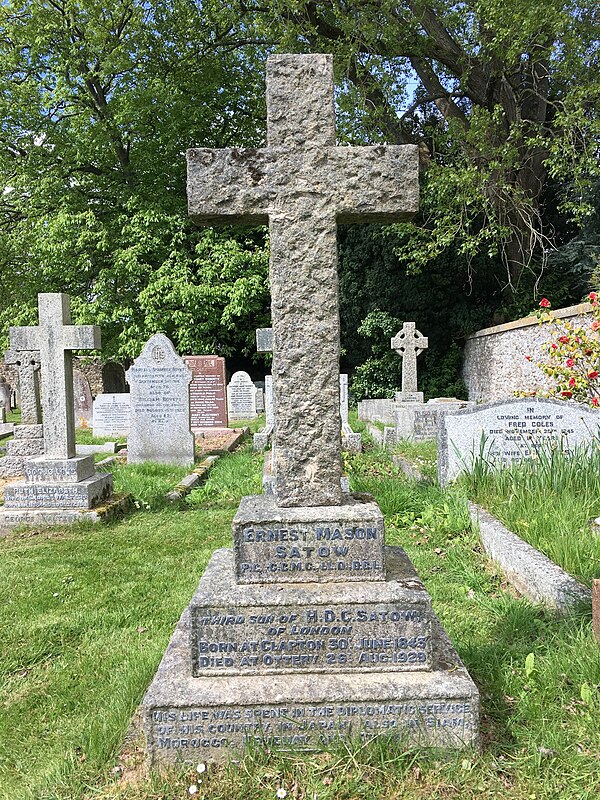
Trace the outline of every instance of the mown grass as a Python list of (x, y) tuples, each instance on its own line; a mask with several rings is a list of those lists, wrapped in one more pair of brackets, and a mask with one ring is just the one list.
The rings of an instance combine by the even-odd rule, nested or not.
[(430, 592), (436, 609), (482, 693), (482, 751), (453, 754), (404, 752), (392, 741), (341, 744), (320, 755), (252, 751), (238, 764), (210, 769), (200, 777), (191, 769), (147, 776), (136, 767), (131, 748), (120, 754), (129, 721), (155, 671), (177, 619), (188, 602), (214, 548), (230, 544), (230, 522), (242, 494), (259, 487), (262, 459), (247, 448), (218, 460), (205, 488), (194, 493), (186, 504), (167, 505), (163, 495), (179, 475), (165, 467), (120, 467), (114, 474), (118, 490), (134, 490), (142, 509), (124, 521), (100, 528), (74, 528), (24, 536), (13, 534), (1, 542), (3, 571), (0, 610), (3, 651), (0, 676), (0, 797), (16, 800), (153, 800), (189, 797), (188, 787), (195, 782), (202, 798), (261, 800), (274, 797), (279, 786), (299, 800), (490, 798), (593, 800), (600, 790), (599, 653), (586, 616), (560, 620), (512, 595), (485, 559), (468, 522), (464, 493), (404, 479), (381, 451), (372, 449), (346, 460), (354, 489), (374, 493), (386, 514), (387, 542), (405, 546)]

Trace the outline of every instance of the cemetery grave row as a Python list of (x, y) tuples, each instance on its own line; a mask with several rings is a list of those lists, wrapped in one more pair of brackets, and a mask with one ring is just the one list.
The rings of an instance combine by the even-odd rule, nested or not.
[[(268, 146), (258, 151), (192, 149), (188, 153), (189, 214), (198, 224), (269, 223), (271, 238), (272, 342), (273, 374), (265, 384), (267, 423), (262, 435), (272, 439), (270, 492), (243, 497), (233, 521), (233, 547), (216, 549), (170, 641), (140, 708), (147, 751), (154, 764), (224, 760), (250, 742), (309, 750), (339, 738), (393, 733), (408, 747), (474, 747), (479, 743), (479, 692), (435, 614), (429, 594), (403, 548), (385, 545), (383, 514), (371, 496), (350, 493), (342, 478), (342, 434), (349, 438), (347, 376), (338, 374), (340, 358), (336, 237), (338, 222), (393, 222), (409, 218), (418, 209), (418, 154), (415, 146), (336, 147), (332, 56), (278, 55), (267, 59)], [(41, 437), (38, 372), (42, 382), (43, 454), (24, 459), (25, 480), (6, 487), (3, 517), (20, 522), (41, 519), (66, 522), (65, 508), (79, 514), (112, 502), (112, 475), (95, 472), (93, 458), (76, 456), (71, 350), (100, 347), (98, 327), (71, 325), (67, 295), (40, 294), (38, 327), (11, 329), (11, 352), (18, 354), (30, 397), (22, 427), (38, 448)], [(224, 396), (224, 361), (214, 356), (180, 358), (166, 335), (155, 334), (128, 371), (129, 409), (114, 396), (101, 402), (100, 426), (112, 406), (128, 435), (128, 462), (165, 461), (186, 466), (194, 463), (194, 431), (257, 415), (257, 390), (247, 373), (234, 373)], [(451, 399), (435, 422), (440, 431), (440, 483), (451, 481), (474, 452), (500, 462), (529, 455), (540, 442), (569, 438), (569, 443), (597, 433), (596, 417), (583, 418), (579, 409), (527, 399), (489, 409), (456, 411)], [(403, 384), (395, 403), (419, 410), (426, 405), (416, 383), (416, 358), (429, 342), (407, 322), (391, 343), (404, 357)], [(242, 720), (211, 737), (210, 719)], [(329, 720), (327, 729), (311, 724), (321, 715)], [(260, 348), (270, 346), (257, 332)]]

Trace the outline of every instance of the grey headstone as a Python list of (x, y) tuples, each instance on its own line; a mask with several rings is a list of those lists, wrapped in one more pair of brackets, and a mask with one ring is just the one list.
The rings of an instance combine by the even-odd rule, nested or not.
[(78, 370), (73, 370), (73, 387), (75, 428), (88, 428), (92, 427), (93, 413), (93, 400), (90, 385), (86, 377)]
[(257, 352), (267, 352), (271, 353), (273, 350), (273, 329), (269, 327), (270, 328), (262, 328), (256, 329), (256, 346)]
[(402, 391), (395, 396), (396, 402), (423, 402), (423, 393), (417, 391), (417, 358), (428, 346), (428, 338), (423, 336), (420, 332), (415, 330), (415, 322), (405, 322), (402, 329), (391, 339), (391, 348), (397, 352), (403, 359), (402, 368)]
[(429, 598), (404, 553), (383, 547), (383, 515), (371, 497), (344, 493), (342, 483), (336, 233), (337, 222), (392, 221), (408, 217), (417, 207), (417, 151), (411, 147), (336, 147), (331, 56), (270, 56), (267, 70), (268, 146), (262, 150), (195, 150), (188, 152), (190, 213), (200, 222), (270, 223), (273, 338), (273, 400), (274, 444), (267, 467), (275, 483), (273, 494), (243, 498), (233, 522), (234, 550), (215, 553), (190, 607), (184, 613), (142, 705), (147, 747), (153, 762), (226, 761), (246, 744), (308, 751), (341, 737), (396, 735), (404, 745), (471, 746), (478, 737), (478, 693), (431, 610)]
[(106, 437), (115, 436), (119, 437), (128, 435), (130, 426), (130, 414), (131, 406), (129, 393), (105, 393), (97, 396), (93, 402), (93, 436)]
[(481, 455), (486, 461), (500, 466), (532, 458), (540, 447), (559, 444), (567, 451), (579, 445), (589, 444), (599, 436), (600, 412), (583, 405), (565, 401), (525, 398), (479, 406), (475, 409), (447, 413), (440, 421), (438, 437), (438, 470), (439, 482), (443, 485), (457, 477), (460, 472), (471, 470), (475, 459)]
[(255, 402), (256, 406), (256, 410), (258, 414), (263, 414), (265, 406), (264, 401), (264, 393), (263, 389), (255, 384), (255, 394), (256, 398)]
[(228, 415), (230, 419), (251, 419), (257, 417), (256, 402), (256, 389), (249, 374), (243, 371), (238, 371), (232, 375), (231, 380), (227, 387), (227, 403)]
[(21, 425), (36, 425), (42, 422), (41, 406), (41, 398), (39, 381), (40, 361), (40, 354), (39, 350), (14, 349), (11, 345), (11, 349), (5, 352), (5, 363), (16, 366), (18, 370), (20, 393)]
[(152, 336), (145, 345), (141, 353), (126, 373), (126, 378), (130, 386), (131, 413), (128, 440), (128, 463), (139, 463), (148, 461), (188, 466), (194, 463), (194, 437), (190, 425), (190, 410), (189, 385), (192, 379), (192, 371), (176, 352), (172, 343), (164, 334), (159, 333)]
[(0, 403), (4, 409), (5, 413), (9, 412), (11, 409), (11, 388), (6, 381), (5, 377), (0, 375)]

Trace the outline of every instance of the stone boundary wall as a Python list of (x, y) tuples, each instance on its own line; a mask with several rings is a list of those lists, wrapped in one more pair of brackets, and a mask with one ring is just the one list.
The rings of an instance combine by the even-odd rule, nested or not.
[[(81, 372), (89, 382), (92, 395), (94, 397), (104, 392), (103, 383), (103, 370), (104, 364), (99, 357), (74, 356), (73, 359), (73, 369)], [(19, 384), (18, 377), (18, 370), (14, 367), (0, 362), (0, 374), (13, 389), (18, 389)]]
[[(540, 324), (536, 316), (531, 316), (508, 323), (480, 330), (467, 338), (464, 349), (462, 375), (471, 401), (489, 403), (514, 397), (514, 391), (530, 391), (550, 388), (551, 381), (536, 364), (546, 358), (541, 346), (552, 338), (548, 324)], [(576, 326), (590, 327), (592, 319), (590, 303), (583, 303), (551, 312), (552, 316), (567, 319)], [(526, 356), (531, 356), (531, 361), (526, 360)]]

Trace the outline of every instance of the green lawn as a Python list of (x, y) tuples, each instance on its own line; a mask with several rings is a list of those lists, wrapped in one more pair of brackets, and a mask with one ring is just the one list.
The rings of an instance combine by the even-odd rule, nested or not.
[(390, 741), (343, 747), (313, 756), (252, 752), (240, 764), (207, 770), (199, 784), (195, 771), (145, 776), (130, 745), (122, 747), (133, 714), (156, 669), (180, 613), (188, 603), (213, 549), (231, 543), (230, 523), (241, 495), (260, 490), (261, 456), (252, 454), (250, 445), (217, 461), (205, 486), (180, 504), (168, 505), (163, 496), (186, 471), (159, 466), (119, 467), (115, 469), (115, 489), (134, 492), (140, 510), (125, 520), (102, 527), (81, 527), (27, 535), (14, 533), (1, 541), (0, 625), (3, 645), (0, 672), (0, 797), (9, 800), (152, 800), (190, 797), (186, 789), (195, 781), (203, 798), (273, 799), (278, 786), (300, 800), (348, 800), (384, 798), (513, 798), (520, 800), (555, 798), (591, 800), (600, 793), (600, 651), (592, 636), (589, 616), (560, 620), (515, 596), (486, 561), (470, 528), (463, 495), (456, 489), (443, 492), (431, 484), (406, 481), (378, 449), (345, 458), (354, 489), (375, 493), (385, 514), (388, 543), (404, 545), (431, 593), (434, 606), (482, 693), (482, 752), (451, 754), (403, 753)]

